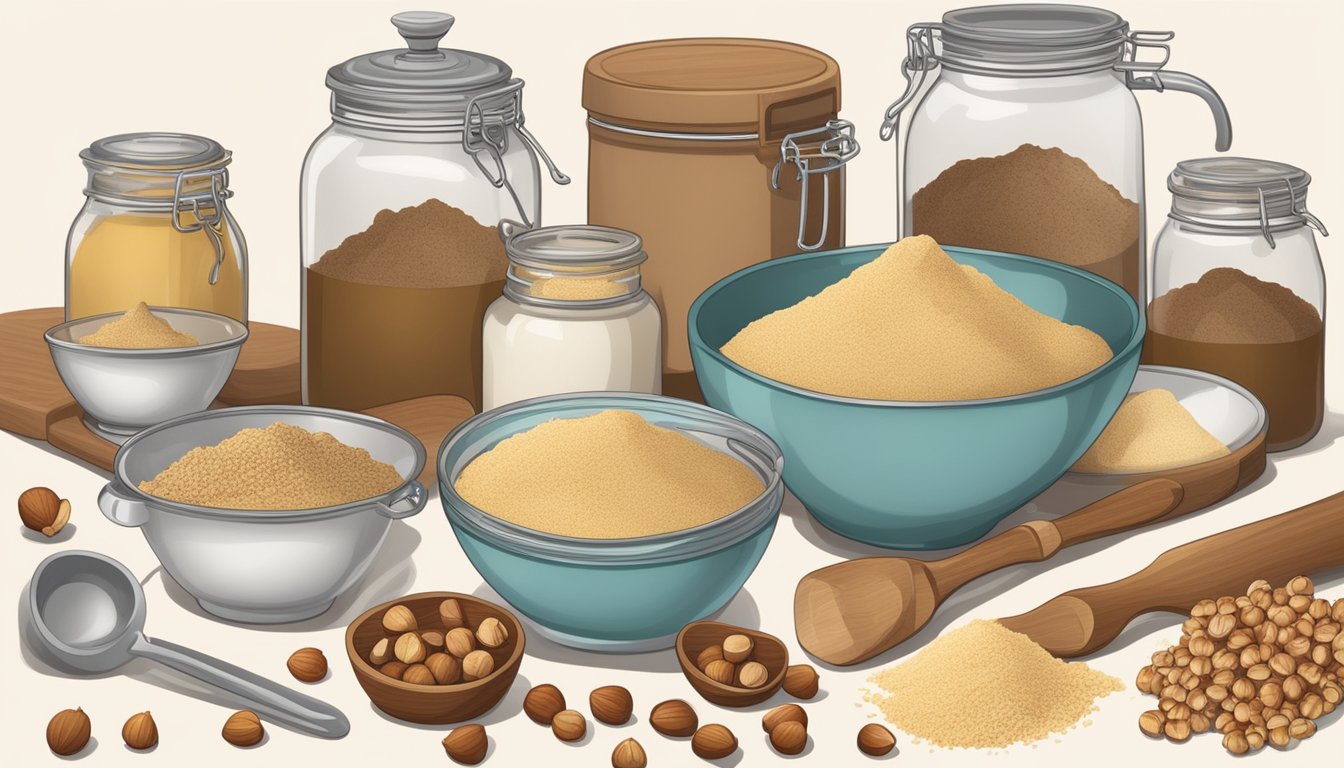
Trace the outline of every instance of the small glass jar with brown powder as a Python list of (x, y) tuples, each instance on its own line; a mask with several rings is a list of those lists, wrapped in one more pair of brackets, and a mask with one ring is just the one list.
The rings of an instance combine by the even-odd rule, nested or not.
[(1204, 370), (1230, 378), (1252, 391), (1269, 413), (1267, 447), (1271, 452), (1289, 449), (1310, 441), (1320, 427), (1324, 413), (1324, 335), (1325, 277), (1313, 230), (1328, 234), (1323, 224), (1305, 208), (1310, 176), (1300, 168), (1272, 161), (1231, 157), (1183, 160), (1167, 178), (1173, 197), (1170, 215), (1155, 244), (1153, 296), (1143, 362)]

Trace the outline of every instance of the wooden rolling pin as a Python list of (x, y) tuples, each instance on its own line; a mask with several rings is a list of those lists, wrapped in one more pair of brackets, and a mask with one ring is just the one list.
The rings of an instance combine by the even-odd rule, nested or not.
[(1294, 577), (1344, 565), (1344, 491), (1298, 509), (1214, 535), (1166, 551), (1144, 569), (1117, 582), (1069, 591), (1026, 613), (998, 621), (1010, 629), (1027, 635), (1058, 657), (1068, 658), (1086, 655), (1107, 646), (1138, 615), (1159, 610), (1186, 614), (1201, 599), (1244, 594), (1247, 585), (1260, 578), (1279, 585)]

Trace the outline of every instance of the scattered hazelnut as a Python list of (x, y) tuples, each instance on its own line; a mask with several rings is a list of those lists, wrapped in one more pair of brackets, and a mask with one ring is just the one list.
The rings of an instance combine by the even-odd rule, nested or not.
[(659, 703), (652, 710), (650, 716), (650, 723), (654, 730), (663, 735), (673, 737), (684, 737), (694, 735), (698, 725), (698, 718), (692, 707), (685, 700), (676, 699)]
[(623, 687), (614, 685), (597, 688), (591, 692), (589, 701), (592, 714), (596, 720), (611, 725), (622, 725), (629, 721), (633, 710), (633, 704), (632, 697), (629, 691)]
[(768, 711), (762, 718), (762, 728), (767, 733), (772, 732), (776, 727), (784, 722), (795, 721), (806, 727), (808, 723), (808, 717), (805, 710), (797, 704), (790, 703), (778, 706)]
[(720, 724), (709, 724), (698, 729), (691, 740), (692, 751), (701, 758), (711, 760), (720, 759), (731, 755), (737, 748), (737, 740), (728, 728)]
[(461, 664), (462, 668), (463, 680), (469, 682), (489, 676), (494, 670), (494, 661), (489, 652), (482, 650), (475, 650), (466, 655)]
[(612, 754), (611, 763), (614, 768), (647, 768), (647, 758), (643, 748), (635, 739), (627, 738), (618, 744)]
[(439, 607), (439, 612), (440, 618), (445, 630), (451, 630), (457, 628), (466, 626), (465, 616), (458, 600), (454, 598), (450, 598), (442, 601)]
[(391, 633), (398, 634), (414, 631), (418, 629), (418, 623), (415, 616), (406, 606), (397, 604), (387, 610), (382, 619), (383, 628)]
[(69, 756), (77, 753), (83, 749), (89, 741), (91, 733), (91, 721), (81, 708), (62, 710), (52, 717), (48, 724), (46, 732), (46, 740), (51, 751), (62, 756)]
[(895, 747), (895, 736), (885, 727), (876, 723), (869, 723), (862, 727), (858, 733), (857, 742), (859, 750), (868, 755), (878, 757), (888, 754)]
[(48, 537), (54, 536), (62, 530), (69, 520), (71, 508), (68, 500), (64, 500), (48, 488), (36, 486), (25, 491), (19, 496), (17, 504), (21, 521), (27, 528), (41, 533)]
[(793, 697), (806, 700), (812, 698), (817, 694), (819, 687), (819, 677), (815, 669), (811, 665), (802, 664), (789, 666), (786, 671), (783, 686), (786, 693)]
[(381, 673), (390, 677), (400, 680), (405, 670), (408, 665), (396, 660), (392, 660), (385, 663), (379, 668)]
[(264, 729), (257, 715), (249, 710), (242, 710), (234, 713), (227, 719), (222, 730), (222, 737), (229, 743), (235, 746), (242, 747), (252, 746), (260, 742), (264, 735)]
[(696, 666), (702, 670), (712, 661), (724, 659), (722, 646), (716, 645), (711, 645), (700, 652), (696, 661)]
[(556, 737), (563, 741), (577, 741), (583, 738), (586, 732), (586, 721), (582, 714), (574, 710), (565, 709), (556, 714), (552, 720), (551, 725), (552, 730)]
[(312, 683), (320, 681), (326, 676), (328, 669), (328, 664), (322, 650), (312, 647), (306, 647), (295, 651), (288, 659), (287, 666), (292, 675), (297, 679), (303, 682)]
[(460, 681), (462, 677), (462, 671), (461, 662), (455, 657), (445, 653), (435, 653), (426, 658), (425, 665), (433, 676), (436, 683), (441, 684), (454, 684)]
[(739, 634), (733, 634), (724, 639), (722, 646), (723, 657), (726, 661), (736, 664), (747, 660), (750, 656), (754, 645), (751, 639), (745, 635)]
[(531, 689), (526, 696), (523, 703), (524, 710), (528, 717), (538, 724), (545, 725), (550, 725), (557, 714), (565, 709), (565, 699), (562, 693), (556, 686), (549, 684), (541, 684)]
[(156, 724), (150, 712), (146, 711), (131, 716), (125, 723), (121, 732), (123, 740), (128, 747), (137, 750), (146, 750), (155, 746), (158, 742), (158, 733)]
[(381, 666), (391, 660), (392, 656), (389, 638), (381, 638), (376, 642), (371, 651), (369, 657), (369, 662), (374, 666)]
[(735, 668), (733, 664), (725, 660), (720, 659), (708, 663), (703, 670), (704, 674), (712, 680), (725, 685), (732, 685), (735, 674)]
[(741, 665), (737, 673), (738, 681), (742, 687), (751, 689), (758, 688), (765, 684), (770, 676), (766, 667), (758, 662), (750, 661)]
[(413, 632), (405, 632), (395, 641), (394, 654), (397, 660), (409, 665), (421, 662), (425, 659), (426, 655), (424, 644), (418, 635)]
[(795, 755), (800, 753), (804, 748), (808, 739), (805, 725), (796, 721), (784, 721), (770, 731), (770, 742), (776, 751), (785, 755)]
[(429, 651), (440, 650), (444, 648), (444, 633), (435, 631), (426, 631), (420, 633), (421, 640)]
[(497, 648), (503, 645), (508, 639), (508, 632), (504, 624), (494, 617), (488, 617), (481, 622), (476, 631), (476, 638), (482, 646), (489, 648)]
[(441, 741), (448, 756), (453, 760), (461, 764), (474, 765), (483, 761), (487, 753), (489, 741), (484, 726), (477, 724), (469, 724), (454, 729)]
[(402, 675), (402, 680), (407, 683), (415, 685), (431, 686), (436, 684), (436, 680), (428, 666), (422, 663), (417, 663), (407, 666)]
[(448, 631), (445, 636), (445, 647), (448, 652), (459, 658), (464, 658), (476, 648), (475, 636), (470, 630), (464, 627), (459, 627)]

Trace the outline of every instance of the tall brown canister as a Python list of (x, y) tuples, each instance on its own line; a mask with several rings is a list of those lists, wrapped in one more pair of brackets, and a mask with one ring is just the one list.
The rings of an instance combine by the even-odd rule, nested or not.
[(859, 152), (852, 123), (838, 119), (841, 99), (839, 64), (824, 53), (797, 44), (755, 39), (703, 38), (642, 42), (610, 49), (593, 56), (585, 66), (582, 101), (590, 119), (588, 222), (640, 232), (650, 257), (643, 268), (644, 287), (663, 311), (663, 394), (700, 401), (685, 329), (689, 307), (701, 292), (721, 277), (765, 259), (844, 244), (844, 164)]

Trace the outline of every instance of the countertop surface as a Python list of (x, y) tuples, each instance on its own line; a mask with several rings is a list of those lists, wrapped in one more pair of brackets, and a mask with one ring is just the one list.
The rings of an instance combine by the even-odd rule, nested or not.
[[(21, 641), (22, 629), (2, 633), (7, 752), (22, 767), (55, 761), (42, 738), (47, 719), (59, 709), (81, 707), (91, 716), (96, 743), (80, 760), (91, 765), (291, 765), (303, 760), (343, 766), (355, 755), (383, 754), (390, 761), (446, 761), (440, 742), (450, 727), (416, 725), (392, 720), (373, 708), (355, 680), (343, 650), (343, 631), (353, 618), (374, 603), (416, 591), (452, 590), (498, 599), (465, 559), (435, 497), (421, 514), (395, 524), (369, 575), (324, 615), (302, 623), (269, 627), (237, 625), (210, 618), (163, 572), (139, 531), (117, 527), (98, 511), (95, 499), (105, 475), (50, 452), (45, 445), (0, 432), (0, 498), (14, 499), (28, 485), (48, 485), (73, 502), (72, 523), (51, 542), (27, 531), (11, 516), (3, 551), (3, 584), (22, 628), (28, 578), (40, 560), (59, 549), (82, 548), (103, 552), (123, 562), (143, 583), (148, 605), (146, 634), (194, 648), (254, 670), (339, 706), (353, 723), (349, 737), (330, 743), (271, 726), (262, 745), (243, 751), (222, 742), (218, 732), (236, 702), (168, 670), (140, 660), (107, 675), (77, 680), (57, 671)], [(820, 668), (822, 693), (808, 703), (810, 743), (801, 758), (829, 764), (863, 764), (854, 740), (861, 725), (882, 719), (862, 698), (870, 676), (933, 639), (940, 632), (970, 620), (1018, 614), (1067, 589), (1121, 579), (1172, 546), (1299, 506), (1344, 488), (1344, 414), (1331, 413), (1317, 439), (1290, 454), (1273, 456), (1263, 477), (1231, 501), (1161, 527), (1082, 544), (1045, 563), (1012, 567), (973, 582), (954, 595), (924, 630), (898, 648), (857, 669)], [(766, 703), (744, 710), (721, 709), (699, 699), (679, 671), (672, 650), (634, 655), (603, 655), (563, 648), (531, 632), (518, 680), (500, 705), (480, 719), (492, 739), (487, 765), (606, 765), (616, 743), (631, 736), (644, 745), (651, 766), (693, 764), (689, 742), (658, 736), (646, 722), (652, 705), (667, 698), (690, 700), (703, 723), (722, 722), (737, 734), (741, 749), (723, 765), (779, 765), (758, 722), (766, 708), (792, 700), (781, 691)], [(1138, 714), (1156, 703), (1132, 689), (1132, 680), (1152, 652), (1178, 639), (1181, 616), (1153, 613), (1131, 624), (1118, 641), (1086, 661), (1126, 682), (1126, 689), (1101, 700), (1088, 726), (1030, 745), (992, 751), (934, 750), (897, 731), (899, 752), (885, 758), (909, 765), (982, 763), (1064, 764), (1088, 755), (1125, 755), (1125, 760), (1199, 763), (1226, 758), (1217, 737), (1209, 734), (1182, 745), (1147, 740), (1137, 730)], [(882, 553), (821, 529), (794, 498), (788, 496), (770, 547), (746, 585), (719, 618), (783, 637), (795, 663), (807, 659), (792, 634), (792, 588), (804, 572), (850, 557)], [(636, 718), (623, 728), (590, 723), (589, 735), (577, 745), (563, 744), (520, 712), (527, 688), (545, 681), (561, 687), (571, 705), (587, 713), (587, 693), (597, 685), (622, 684), (634, 694)], [(1325, 718), (1320, 733), (1282, 754), (1266, 747), (1256, 764), (1332, 760), (1344, 746), (1344, 727), (1337, 712)], [(998, 526), (1063, 514), (1098, 494), (1066, 483), (1057, 485)], [(151, 754), (132, 754), (120, 741), (123, 720), (147, 708), (155, 714), (162, 740)], [(307, 686), (291, 679), (284, 664), (291, 651), (309, 645), (323, 649), (331, 664), (327, 680)], [(1318, 578), (1318, 595), (1344, 598), (1344, 568)]]

